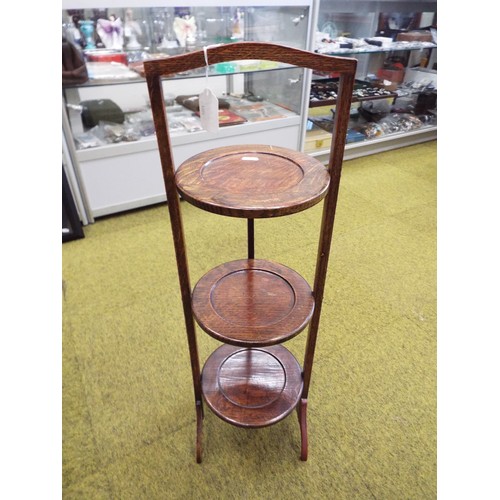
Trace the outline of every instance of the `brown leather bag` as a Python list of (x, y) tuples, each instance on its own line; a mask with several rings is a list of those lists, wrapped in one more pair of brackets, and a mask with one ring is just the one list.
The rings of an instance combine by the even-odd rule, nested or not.
[(75, 45), (69, 42), (64, 37), (62, 40), (62, 84), (81, 83), (87, 82), (89, 78), (87, 68), (81, 52), (77, 49)]
[[(192, 111), (199, 112), (199, 95), (178, 95), (175, 99), (178, 104), (182, 105)], [(222, 99), (218, 99), (218, 109), (230, 109), (230, 104), (226, 100)]]

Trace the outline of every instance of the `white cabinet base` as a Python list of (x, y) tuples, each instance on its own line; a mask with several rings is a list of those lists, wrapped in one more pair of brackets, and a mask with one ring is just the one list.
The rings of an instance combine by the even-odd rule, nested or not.
[[(124, 143), (93, 149), (77, 151), (80, 172), (86, 188), (92, 217), (98, 217), (166, 201), (166, 197), (156, 139), (152, 137), (133, 143)], [(244, 143), (249, 144), (268, 144), (300, 150), (300, 119), (298, 115), (280, 120), (230, 127), (216, 135), (203, 132), (173, 138), (173, 153), (176, 166), (197, 153), (213, 148)]]

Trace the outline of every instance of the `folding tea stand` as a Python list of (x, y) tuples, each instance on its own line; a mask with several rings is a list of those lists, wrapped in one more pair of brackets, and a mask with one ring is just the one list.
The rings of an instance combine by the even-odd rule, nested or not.
[[(197, 419), (196, 460), (201, 463), (202, 447), (203, 398), (214, 413), (223, 420), (237, 426), (257, 428), (275, 424), (297, 409), (301, 434), (301, 460), (307, 460), (307, 402), (327, 271), (356, 65), (356, 59), (327, 56), (270, 43), (238, 42), (159, 60), (146, 61), (144, 65), (155, 125), (173, 235), (191, 363)], [(268, 60), (339, 75), (339, 87), (328, 167), (308, 155), (289, 149), (270, 145), (248, 144), (211, 149), (194, 156), (175, 169), (163, 95), (162, 77), (206, 66), (206, 56), (210, 64), (245, 59)], [(248, 258), (222, 264), (209, 271), (191, 289), (179, 196), (193, 205), (214, 214), (248, 219)], [(313, 288), (295, 271), (282, 264), (254, 257), (254, 219), (285, 216), (308, 209), (324, 199), (323, 211)], [(223, 343), (207, 359), (201, 372), (195, 328), (195, 320), (205, 332)], [(303, 369), (293, 355), (281, 344), (309, 326)]]

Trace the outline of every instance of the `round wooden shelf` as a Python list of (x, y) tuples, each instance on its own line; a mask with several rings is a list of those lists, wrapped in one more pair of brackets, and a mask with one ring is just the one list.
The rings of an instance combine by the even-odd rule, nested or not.
[(261, 145), (246, 145), (215, 148), (196, 155), (181, 164), (175, 175), (177, 187), (185, 200), (198, 207), (211, 212), (223, 215), (248, 218), (257, 218), (272, 217), (292, 214), (313, 206), (325, 197), (329, 184), (330, 177), (326, 167), (319, 161), (304, 153), (281, 147)]
[(271, 425), (286, 417), (296, 406), (300, 399), (303, 386), (301, 368), (295, 357), (285, 348), (278, 345), (265, 348), (241, 348), (229, 345), (223, 345), (213, 352), (206, 362), (202, 372), (202, 389), (206, 402), (215, 414), (225, 421), (241, 427), (262, 427)]
[(192, 296), (192, 307), (195, 318), (202, 329), (214, 338), (229, 344), (247, 347), (258, 347), (276, 344), (292, 338), (303, 330), (311, 318), (314, 308), (314, 300), (310, 286), (297, 272), (285, 266), (271, 261), (255, 259), (245, 259), (225, 263), (213, 269), (203, 276), (195, 286)]

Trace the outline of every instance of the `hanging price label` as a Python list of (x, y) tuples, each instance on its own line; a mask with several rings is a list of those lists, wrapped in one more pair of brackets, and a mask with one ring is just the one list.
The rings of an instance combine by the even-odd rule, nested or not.
[(214, 133), (218, 132), (219, 128), (218, 110), (219, 106), (218, 99), (214, 93), (210, 89), (206, 88), (199, 94), (199, 101), (200, 117), (203, 128), (209, 132)]

